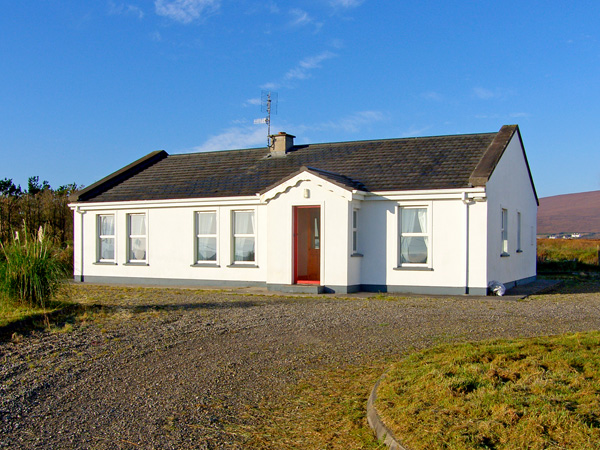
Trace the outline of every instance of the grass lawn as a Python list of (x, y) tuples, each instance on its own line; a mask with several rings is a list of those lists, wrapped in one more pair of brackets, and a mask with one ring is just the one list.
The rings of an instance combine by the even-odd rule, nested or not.
[(600, 449), (600, 332), (589, 332), (548, 337), (441, 346), (413, 354), (392, 367), (380, 385), (376, 406), (384, 421), (402, 443), (413, 449), (577, 449)]

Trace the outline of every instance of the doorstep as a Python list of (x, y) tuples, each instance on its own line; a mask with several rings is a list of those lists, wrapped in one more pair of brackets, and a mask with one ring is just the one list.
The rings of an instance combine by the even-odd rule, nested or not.
[(292, 285), (272, 284), (268, 284), (266, 288), (270, 291), (274, 291), (286, 293), (309, 294), (320, 294), (325, 293), (325, 287), (321, 285), (313, 284), (296, 284)]

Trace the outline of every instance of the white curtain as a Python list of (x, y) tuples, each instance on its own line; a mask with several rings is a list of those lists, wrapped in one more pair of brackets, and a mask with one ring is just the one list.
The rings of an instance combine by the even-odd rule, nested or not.
[(254, 234), (255, 226), (255, 219), (253, 211), (236, 211), (234, 218), (234, 234)]
[(132, 214), (130, 217), (130, 234), (138, 236), (146, 234), (146, 218), (145, 214)]
[(198, 230), (197, 234), (204, 235), (212, 235), (216, 234), (216, 212), (199, 212), (198, 215)]
[(424, 234), (424, 236), (401, 236), (401, 263), (408, 263), (423, 264), (427, 263), (428, 247), (428, 239), (426, 235), (427, 231), (427, 208), (404, 208), (402, 211), (402, 234), (407, 233)]
[(100, 235), (106, 236), (109, 235), (114, 235), (114, 216), (110, 215), (104, 215), (100, 216)]

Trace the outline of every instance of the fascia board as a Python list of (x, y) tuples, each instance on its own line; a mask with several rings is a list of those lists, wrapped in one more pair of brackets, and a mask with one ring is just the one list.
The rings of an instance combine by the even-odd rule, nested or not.
[(248, 205), (255, 205), (260, 204), (260, 199), (256, 196), (241, 196), (237, 197), (224, 197), (202, 198), (180, 199), (158, 200), (131, 201), (121, 202), (94, 202), (70, 203), (68, 206), (73, 210), (78, 208), (81, 210), (97, 210), (120, 209), (155, 208), (189, 207), (200, 206), (225, 206)]
[(483, 199), (487, 196), (485, 188), (480, 187), (476, 188), (454, 189), (432, 190), (400, 191), (385, 191), (366, 193), (364, 201), (380, 201), (391, 200), (393, 201), (406, 200), (464, 200), (463, 194), (466, 194), (468, 199)]

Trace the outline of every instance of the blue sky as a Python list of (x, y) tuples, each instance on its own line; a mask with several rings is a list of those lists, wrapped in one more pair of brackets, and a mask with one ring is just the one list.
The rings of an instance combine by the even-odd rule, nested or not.
[(594, 1), (472, 1), (302, 0), (152, 0), (24, 0), (3, 2), (0, 29), (0, 179), (10, 178), (25, 188), (28, 176), (37, 175), (55, 187), (71, 182), (86, 186), (150, 152), (161, 148), (170, 153), (266, 146), (266, 125), (253, 125), (253, 120), (264, 116), (260, 108), (261, 89), (278, 92), (277, 114), (272, 117), (272, 132), (285, 131), (297, 136), (297, 143), (310, 143), (497, 131), (504, 124), (519, 123), (539, 197), (600, 189), (600, 2)]

